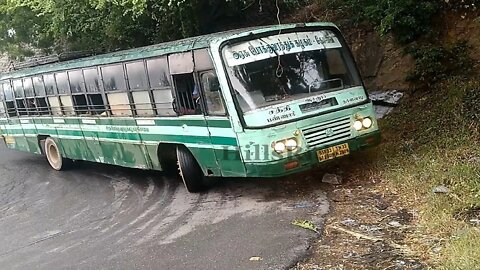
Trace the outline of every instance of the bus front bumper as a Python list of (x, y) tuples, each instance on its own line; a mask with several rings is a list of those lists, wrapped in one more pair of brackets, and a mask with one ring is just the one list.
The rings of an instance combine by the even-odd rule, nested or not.
[[(317, 152), (323, 149), (338, 145), (337, 143), (332, 145), (328, 145), (322, 148), (317, 148), (304, 153), (300, 155), (290, 157), (285, 159), (274, 161), (266, 162), (246, 163), (245, 165), (247, 173), (247, 177), (279, 177), (305, 171), (326, 162), (320, 162), (318, 158)], [(349, 144), (350, 153), (370, 148), (380, 144), (381, 138), (380, 131), (376, 131), (344, 142)]]

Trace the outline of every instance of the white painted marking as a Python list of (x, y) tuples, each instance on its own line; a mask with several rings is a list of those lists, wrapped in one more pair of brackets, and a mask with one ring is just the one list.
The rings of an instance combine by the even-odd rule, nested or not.
[(82, 123), (85, 124), (96, 124), (96, 120), (94, 119), (82, 119)]
[(136, 121), (137, 123), (137, 125), (155, 125), (155, 121), (154, 120), (150, 120), (140, 119)]
[(53, 119), (53, 122), (56, 123), (63, 123), (61, 124), (65, 123), (65, 120), (63, 119)]

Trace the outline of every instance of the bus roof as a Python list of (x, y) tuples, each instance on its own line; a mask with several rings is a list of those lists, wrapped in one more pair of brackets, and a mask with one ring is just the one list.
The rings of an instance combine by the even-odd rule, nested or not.
[(213, 40), (234, 38), (236, 37), (283, 29), (291, 29), (297, 27), (318, 27), (322, 26), (337, 27), (331, 23), (315, 22), (317, 23), (293, 24), (289, 24), (253, 27), (232, 30), (193, 37), (137, 48), (93, 56), (72, 60), (37, 66), (20, 70), (4, 73), (0, 75), (0, 80), (19, 78), (39, 74), (62, 71), (63, 70), (78, 69), (92, 66), (112, 64), (127, 61), (132, 61), (140, 59), (177, 53), (203, 48), (207, 48)]

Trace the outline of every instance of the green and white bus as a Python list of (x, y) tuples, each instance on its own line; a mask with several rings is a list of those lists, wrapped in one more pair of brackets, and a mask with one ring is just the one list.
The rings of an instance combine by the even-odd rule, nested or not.
[(368, 97), (351, 53), (338, 28), (331, 23), (305, 23), (243, 29), (202, 36), (135, 49), (30, 67), (2, 74), (0, 78), (0, 134), (8, 148), (44, 155), (53, 169), (62, 170), (74, 161), (81, 160), (152, 170), (178, 169), (188, 192), (204, 191), (208, 177), (276, 177), (303, 171), (330, 160), (348, 155), (352, 152), (377, 145), (381, 140), (372, 104)]

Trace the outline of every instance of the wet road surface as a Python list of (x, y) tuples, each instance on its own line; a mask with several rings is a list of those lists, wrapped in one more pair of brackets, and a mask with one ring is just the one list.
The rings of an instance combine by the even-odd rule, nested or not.
[[(9, 150), (0, 145), (0, 269), (284, 269), (292, 266), (306, 255), (310, 243), (319, 237), (313, 232), (290, 225), (294, 219), (306, 219), (321, 225), (328, 210), (328, 202), (319, 182), (320, 175), (312, 177), (296, 176), (279, 180), (250, 180), (240, 179), (224, 181), (205, 194), (188, 194), (176, 177), (166, 177), (157, 172), (136, 170), (85, 162), (79, 163), (71, 171), (59, 172), (51, 170), (43, 157)], [(262, 260), (250, 261), (252, 256), (260, 256)]]

